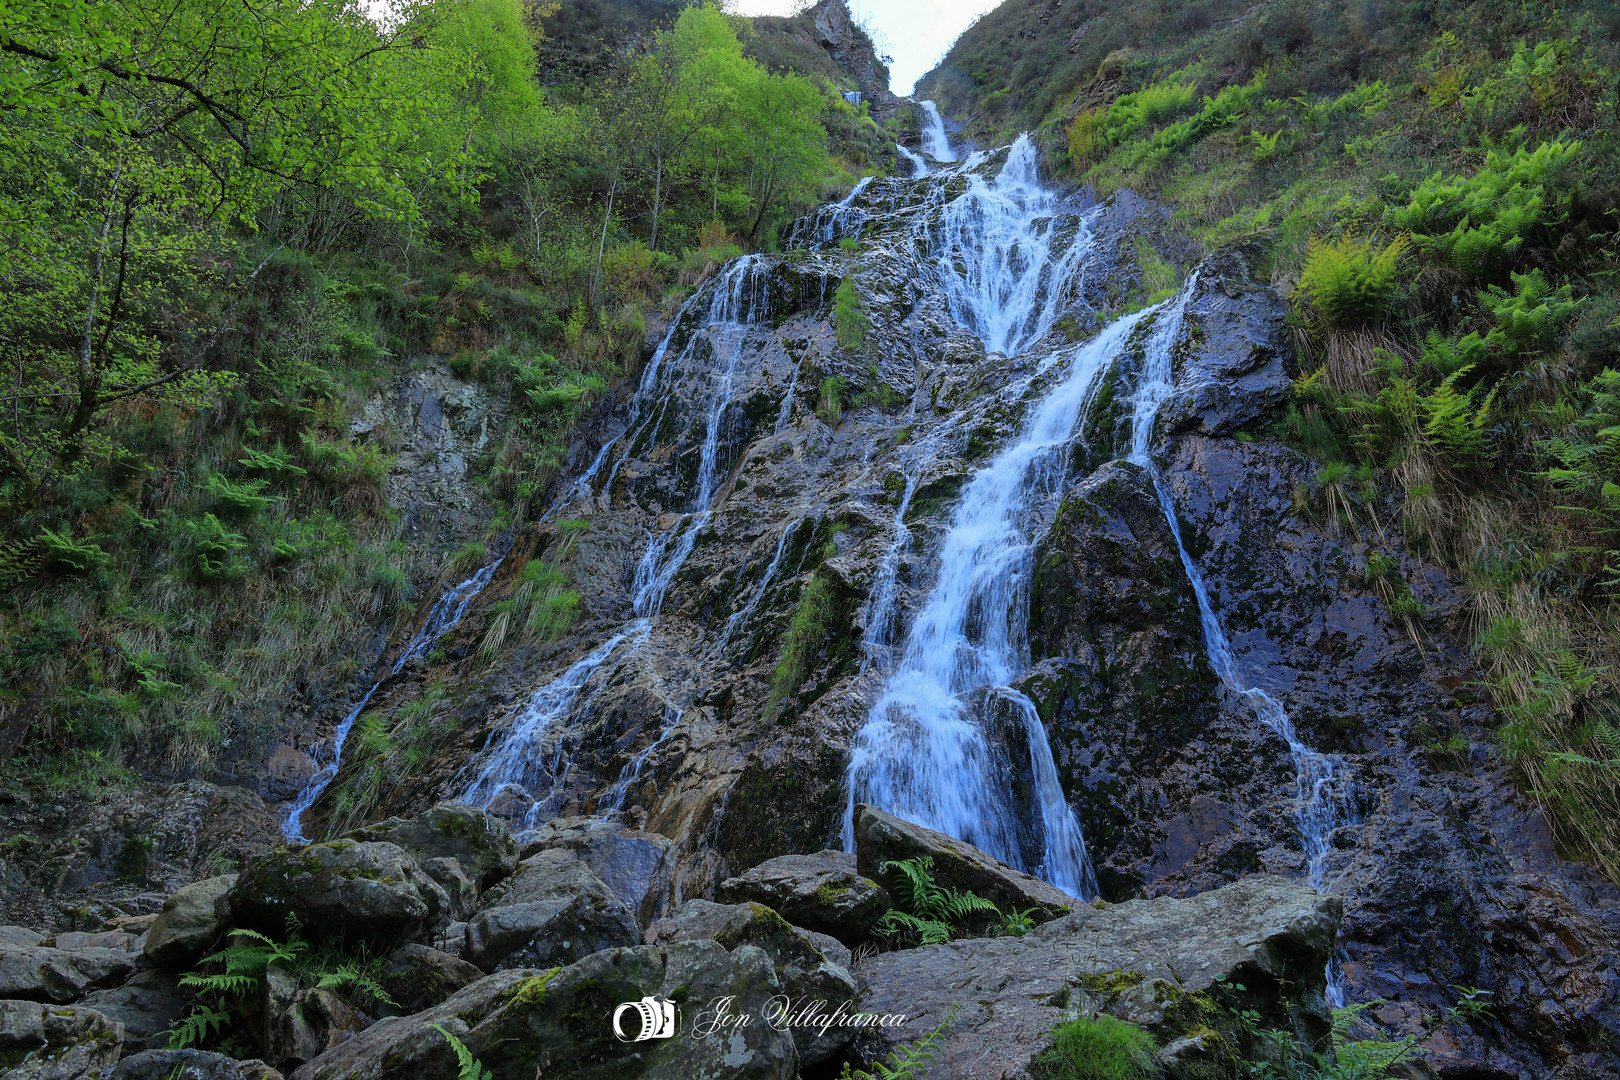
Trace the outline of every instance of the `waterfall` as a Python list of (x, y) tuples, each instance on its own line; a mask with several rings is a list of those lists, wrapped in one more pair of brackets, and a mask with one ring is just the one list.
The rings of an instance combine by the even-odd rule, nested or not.
[(926, 161), (922, 156), (902, 145), (896, 144), (897, 151), (909, 162), (912, 167), (911, 179), (918, 179), (929, 175), (929, 169)]
[(1011, 785), (981, 724), (965, 713), (969, 697), (979, 690), (1024, 699), (1006, 687), (1025, 667), (1028, 592), (1033, 544), (1023, 525), (1032, 499), (1061, 484), (1077, 422), (1094, 389), (1141, 316), (1120, 319), (1073, 353), (1067, 375), (1043, 399), (1018, 439), (969, 481), (941, 546), (939, 579), (909, 629), (900, 661), (854, 742), (848, 774), (845, 846), (853, 847), (853, 803), (861, 800), (969, 842), (1008, 863), (1033, 872), (1075, 896), (1095, 896), (1096, 885), (1078, 823), (1061, 792), (1042, 725), (1032, 709), (1020, 706), (1028, 737), (1044, 841), (1042, 861), (1033, 867), (1018, 847)]
[[(444, 591), (432, 607), (422, 625), (401, 652), (385, 677), (376, 681), (338, 725), (333, 734), (332, 760), (313, 774), (299, 793), (289, 804), (281, 825), (283, 836), (297, 842), (309, 842), (301, 827), (301, 817), (324, 792), (338, 772), (346, 739), (359, 716), (386, 678), (398, 673), (411, 659), (428, 653), (439, 638), (460, 623), (474, 597), (487, 585), (503, 560), (504, 556), (481, 569), (471, 577)], [(311, 746), (310, 755), (319, 763), (319, 749)]]
[[(532, 800), (524, 815), (524, 829), (531, 829), (555, 812), (563, 791), (569, 763), (560, 730), (578, 709), (588, 704), (601, 687), (592, 685), (592, 677), (625, 645), (625, 657), (635, 654), (648, 640), (668, 589), (709, 521), (720, 475), (720, 452), (748, 327), (770, 316), (766, 292), (768, 269), (758, 256), (747, 254), (727, 264), (708, 293), (703, 331), (689, 336), (680, 357), (689, 360), (700, 339), (707, 342), (715, 358), (716, 386), (705, 403), (705, 435), (700, 451), (696, 492), (687, 510), (670, 530), (650, 535), (631, 582), (634, 620), (555, 678), (539, 687), (505, 730), (492, 738), (489, 757), (462, 797), (467, 804), (487, 809), (506, 793)], [(666, 408), (674, 397), (658, 380), (657, 370), (678, 331), (691, 313), (704, 309), (702, 292), (690, 299), (659, 346), (633, 401), (622, 450), (605, 487), (609, 493), (619, 466), (630, 457), (636, 440), (630, 429), (655, 393)], [(619, 805), (652, 747), (648, 747), (607, 793)], [(679, 710), (667, 717), (655, 745), (666, 739), (679, 719)], [(655, 429), (662, 412), (653, 412), (636, 430)], [(606, 446), (593, 463), (592, 473), (601, 468)]]
[[(1173, 500), (1148, 447), (1159, 408), (1174, 389), (1171, 350), (1181, 331), (1186, 304), (1196, 284), (1196, 273), (1169, 307), (1163, 308), (1147, 346), (1132, 403), (1132, 441), (1129, 459), (1147, 469), (1197, 600), (1201, 626), (1211, 667), (1224, 685), (1246, 700), (1258, 719), (1287, 743), (1295, 770), (1296, 819), (1307, 867), (1307, 881), (1320, 892), (1326, 891), (1325, 870), (1333, 832), (1342, 822), (1345, 794), (1334, 791), (1343, 763), (1308, 746), (1299, 737), (1283, 705), (1262, 688), (1249, 684), (1240, 673), (1225, 630), (1216, 614), (1203, 576), (1184, 544)], [(1343, 1005), (1342, 977), (1335, 963), (1328, 970), (1329, 995), (1334, 1005)]]
[(737, 627), (745, 625), (752, 616), (778, 573), (789, 539), (805, 519), (795, 518), (787, 524), (780, 537), (773, 557), (767, 566), (760, 582), (742, 609), (732, 614), (728, 619), (719, 640), (712, 651), (712, 655), (721, 656)]
[(991, 182), (976, 173), (967, 173), (968, 190), (944, 207), (927, 237), (937, 278), (946, 295), (953, 317), (981, 338), (987, 350), (1014, 356), (1049, 332), (1062, 306), (1057, 302), (1089, 246), (1086, 221), (1080, 222), (1080, 233), (1063, 245), (1053, 216), (1059, 197), (1041, 186), (1038, 176), (1039, 153), (1027, 135), (1018, 137), (1000, 173)]
[(935, 102), (926, 99), (917, 104), (926, 122), (921, 131), (921, 136), (924, 152), (936, 161), (943, 163), (955, 162), (957, 158), (950, 145), (941, 115)]

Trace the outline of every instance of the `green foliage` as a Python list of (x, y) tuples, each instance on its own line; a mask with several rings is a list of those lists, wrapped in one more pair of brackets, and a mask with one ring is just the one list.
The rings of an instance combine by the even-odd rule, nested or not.
[(1154, 1062), (1157, 1046), (1152, 1036), (1135, 1025), (1108, 1015), (1095, 1015), (1061, 1023), (1050, 1033), (1051, 1045), (1036, 1058), (1042, 1080), (1149, 1080), (1158, 1075)]
[(939, 1025), (924, 1037), (911, 1043), (902, 1043), (883, 1059), (873, 1064), (870, 1070), (859, 1070), (846, 1063), (840, 1072), (839, 1080), (921, 1080), (926, 1074), (928, 1066), (938, 1054), (945, 1035), (954, 1024), (958, 1009), (953, 1004)]
[(1423, 434), (1431, 446), (1456, 467), (1462, 469), (1477, 468), (1487, 464), (1490, 456), (1490, 433), (1491, 411), (1497, 390), (1492, 389), (1480, 398), (1478, 387), (1465, 391), (1459, 388), (1458, 381), (1470, 371), (1471, 367), (1464, 367), (1446, 377), (1432, 393), (1419, 398), (1418, 403), (1424, 417)]
[(1310, 238), (1296, 296), (1322, 324), (1331, 327), (1354, 327), (1380, 322), (1389, 316), (1401, 282), (1402, 260), (1408, 246), (1405, 236), (1398, 236), (1380, 248), (1372, 238), (1359, 238), (1352, 233), (1347, 233), (1335, 241), (1316, 236)]
[(823, 574), (815, 574), (804, 588), (783, 640), (779, 659), (772, 675), (771, 690), (763, 713), (767, 718), (774, 717), (783, 709), (791, 711), (804, 683), (827, 648), (827, 642), (838, 620), (840, 601), (835, 589)]
[(250, 520), (260, 514), (273, 501), (268, 497), (260, 494), (268, 483), (265, 479), (234, 481), (219, 473), (209, 473), (205, 487), (219, 513), (233, 520)]
[(1410, 232), (1417, 246), (1438, 260), (1481, 280), (1491, 280), (1511, 264), (1535, 229), (1558, 225), (1568, 216), (1570, 199), (1565, 178), (1583, 145), (1576, 140), (1550, 140), (1532, 151), (1521, 148), (1510, 154), (1490, 150), (1482, 167), (1470, 177), (1448, 176), (1438, 171), (1412, 190), (1408, 205), (1389, 207), (1384, 214), (1388, 223)]
[(1583, 301), (1571, 297), (1571, 286), (1567, 283), (1554, 290), (1543, 271), (1538, 268), (1525, 274), (1511, 273), (1514, 289), (1512, 295), (1493, 285), (1479, 295), (1481, 306), (1497, 324), (1484, 341), (1499, 344), (1509, 353), (1521, 356), (1548, 352), (1555, 346), (1569, 320), (1579, 311)]
[(844, 399), (849, 383), (843, 376), (829, 375), (820, 384), (818, 392), (818, 403), (816, 411), (819, 418), (830, 427), (837, 427), (842, 418)]
[(454, 1035), (438, 1024), (429, 1025), (443, 1035), (456, 1057), (458, 1064), (457, 1080), (493, 1080), (493, 1074), (478, 1061), (473, 1056), (466, 1046)]
[(870, 321), (862, 309), (855, 290), (852, 277), (846, 276), (836, 291), (834, 314), (839, 345), (843, 348), (854, 350), (864, 349)]
[(1027, 913), (1004, 916), (993, 902), (972, 893), (938, 885), (933, 879), (934, 865), (931, 857), (924, 856), (913, 859), (885, 861), (879, 871), (891, 875), (895, 893), (904, 908), (893, 908), (874, 926), (873, 933), (884, 938), (906, 937), (922, 945), (943, 943), (957, 936), (972, 924), (984, 921), (986, 916), (997, 918), (1007, 927), (1020, 925)]

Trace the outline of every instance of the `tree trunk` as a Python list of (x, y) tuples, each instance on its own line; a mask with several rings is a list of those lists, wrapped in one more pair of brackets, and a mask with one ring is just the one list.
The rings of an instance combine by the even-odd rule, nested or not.
[(602, 267), (605, 250), (605, 242), (610, 220), (617, 184), (617, 175), (610, 184), (610, 191), (604, 214), (604, 222), (599, 242), (595, 268), (592, 281), (592, 299), (597, 307), (601, 307), (601, 296), (600, 291)]
[(658, 231), (661, 202), (662, 158), (658, 157), (656, 161), (655, 200), (653, 212), (652, 235), (651, 239), (650, 250), (656, 252), (658, 248)]

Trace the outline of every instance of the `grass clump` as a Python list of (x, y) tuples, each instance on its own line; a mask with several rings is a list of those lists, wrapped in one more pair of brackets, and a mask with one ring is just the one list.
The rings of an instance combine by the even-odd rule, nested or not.
[(1036, 1058), (1041, 1080), (1151, 1080), (1158, 1075), (1154, 1062), (1157, 1046), (1152, 1036), (1135, 1025), (1104, 1014), (1061, 1023), (1050, 1034), (1051, 1046)]
[(784, 638), (779, 660), (772, 674), (771, 687), (764, 714), (767, 718), (776, 717), (782, 710), (791, 708), (805, 681), (826, 649), (828, 640), (839, 620), (841, 602), (836, 590), (824, 575), (817, 573), (805, 587)]
[(867, 334), (870, 328), (870, 320), (861, 307), (852, 278), (846, 277), (839, 286), (835, 294), (834, 316), (839, 347), (851, 350), (861, 350), (865, 348)]

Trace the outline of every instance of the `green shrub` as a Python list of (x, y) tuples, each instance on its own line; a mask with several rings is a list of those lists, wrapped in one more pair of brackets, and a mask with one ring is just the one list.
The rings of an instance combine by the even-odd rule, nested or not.
[(1135, 1025), (1108, 1015), (1097, 1015), (1059, 1024), (1050, 1034), (1052, 1045), (1036, 1058), (1043, 1080), (1151, 1080), (1158, 1074), (1153, 1061), (1158, 1048), (1151, 1035)]
[(223, 525), (213, 513), (207, 513), (200, 519), (189, 519), (181, 522), (181, 528), (191, 539), (197, 573), (200, 578), (210, 581), (226, 581), (239, 579), (252, 571), (254, 567), (244, 554), (249, 542), (244, 535), (232, 532)]
[(771, 689), (764, 713), (767, 718), (776, 716), (780, 709), (790, 706), (824, 649), (837, 620), (838, 600), (836, 591), (823, 575), (817, 573), (805, 587), (784, 638), (778, 663), (773, 671)]
[(1398, 236), (1380, 248), (1372, 238), (1361, 239), (1348, 232), (1336, 241), (1313, 235), (1307, 243), (1305, 263), (1300, 275), (1298, 297), (1323, 324), (1332, 327), (1355, 327), (1381, 322), (1390, 314), (1399, 286), (1402, 259), (1409, 245), (1404, 236)]
[(221, 515), (233, 520), (244, 521), (253, 519), (271, 503), (271, 498), (260, 494), (270, 481), (263, 478), (241, 481), (234, 481), (219, 473), (209, 473), (205, 486), (216, 509)]
[(1559, 140), (1542, 144), (1532, 151), (1521, 148), (1510, 156), (1495, 150), (1488, 153), (1485, 164), (1472, 177), (1448, 177), (1438, 171), (1415, 188), (1406, 207), (1390, 207), (1384, 214), (1387, 222), (1410, 233), (1417, 246), (1439, 260), (1481, 281), (1496, 277), (1516, 257), (1525, 240), (1536, 228), (1555, 225), (1567, 219), (1571, 197), (1562, 181), (1581, 148), (1581, 142)]
[(844, 397), (849, 382), (842, 376), (827, 376), (819, 386), (817, 414), (829, 427), (837, 427), (842, 418)]
[(836, 292), (834, 313), (838, 344), (845, 349), (858, 350), (865, 348), (866, 335), (870, 327), (870, 320), (861, 307), (851, 278), (845, 277)]

